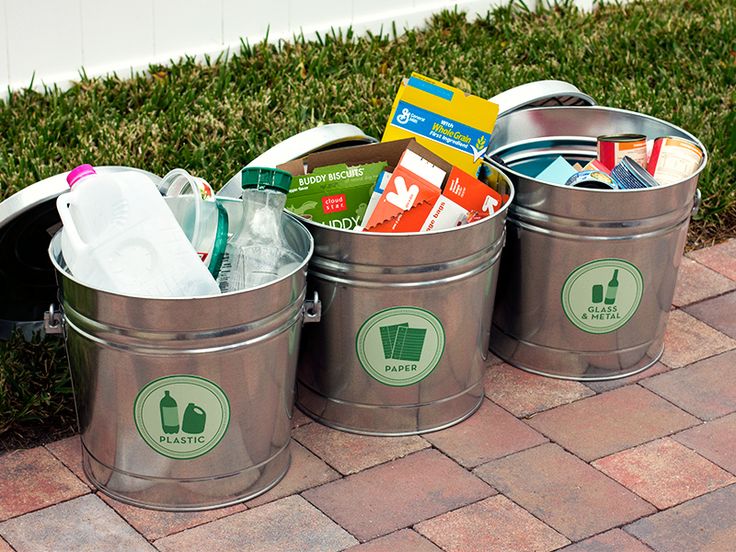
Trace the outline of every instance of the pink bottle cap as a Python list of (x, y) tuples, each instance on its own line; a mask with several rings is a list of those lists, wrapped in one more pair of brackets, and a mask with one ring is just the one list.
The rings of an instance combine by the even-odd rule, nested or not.
[(71, 188), (77, 182), (81, 179), (91, 175), (97, 174), (93, 166), (88, 164), (83, 164), (76, 167), (68, 174), (66, 178), (67, 182)]

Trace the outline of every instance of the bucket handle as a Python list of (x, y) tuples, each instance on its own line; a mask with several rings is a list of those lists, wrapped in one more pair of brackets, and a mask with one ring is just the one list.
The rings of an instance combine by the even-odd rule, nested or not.
[(322, 307), (320, 299), (317, 291), (314, 291), (311, 299), (306, 299), (302, 308), (303, 316), (303, 324), (310, 323), (315, 323), (321, 320)]
[(62, 313), (56, 311), (55, 304), (51, 303), (48, 310), (44, 314), (44, 323), (43, 327), (45, 335), (59, 335), (63, 334), (63, 330), (64, 318)]
[(701, 205), (702, 199), (702, 195), (700, 190), (696, 188), (696, 190), (693, 199), (693, 205), (691, 213), (691, 217), (695, 217), (698, 213)]

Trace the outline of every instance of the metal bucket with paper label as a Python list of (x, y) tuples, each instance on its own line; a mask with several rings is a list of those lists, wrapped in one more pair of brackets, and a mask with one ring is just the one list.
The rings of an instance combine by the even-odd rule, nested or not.
[(490, 161), (510, 176), (517, 190), (516, 200), (509, 210), (509, 232), (502, 262), (491, 339), (491, 350), (509, 363), (531, 372), (561, 378), (581, 380), (604, 380), (632, 375), (653, 365), (662, 355), (664, 334), (691, 215), (699, 204), (698, 178), (707, 163), (705, 154), (696, 172), (676, 183), (643, 189), (612, 191), (561, 186), (538, 180), (534, 176), (558, 156), (584, 165), (596, 156), (596, 139), (599, 135), (629, 133), (654, 138), (667, 135), (684, 138), (705, 150), (695, 137), (672, 124), (638, 113), (605, 107), (563, 106), (511, 110), (498, 119), (489, 149)]
[(480, 407), (484, 394), (483, 377), (487, 360), (489, 332), (501, 252), (505, 238), (505, 217), (515, 191), (504, 174), (490, 167), (488, 180), (506, 200), (501, 209), (477, 222), (447, 230), (418, 233), (376, 233), (348, 231), (307, 220), (303, 221), (315, 239), (315, 253), (309, 265), (308, 286), (319, 294), (322, 302), (322, 322), (304, 328), (297, 379), (297, 404), (307, 414), (328, 426), (356, 433), (374, 435), (412, 435), (442, 429), (466, 419)]

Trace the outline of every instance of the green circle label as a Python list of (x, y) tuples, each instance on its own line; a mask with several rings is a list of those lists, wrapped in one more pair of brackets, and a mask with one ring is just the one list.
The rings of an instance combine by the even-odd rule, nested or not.
[(133, 407), (135, 423), (139, 433), (145, 442), (159, 454), (174, 459), (193, 459), (208, 453), (220, 442), (227, 430), (230, 419), (230, 407), (228, 398), (220, 387), (208, 379), (191, 375), (174, 375), (155, 379), (142, 388), (136, 397)]
[(441, 322), (433, 313), (419, 308), (406, 306), (389, 308), (375, 313), (363, 323), (356, 336), (356, 352), (361, 366), (373, 378), (386, 385), (399, 387), (412, 385), (426, 378), (437, 366), (443, 354), (445, 345), (445, 333)]
[(642, 274), (636, 266), (622, 259), (601, 259), (590, 262), (578, 267), (569, 275), (564, 284), (561, 293), (562, 306), (566, 316), (576, 327), (588, 333), (601, 334), (612, 332), (624, 326), (636, 312), (642, 299), (644, 286)]

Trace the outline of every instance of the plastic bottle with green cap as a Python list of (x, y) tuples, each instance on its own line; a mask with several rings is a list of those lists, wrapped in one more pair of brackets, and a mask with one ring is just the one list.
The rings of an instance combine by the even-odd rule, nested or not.
[(284, 236), (282, 225), (282, 213), (291, 183), (291, 173), (272, 168), (246, 167), (241, 173), (243, 192), (243, 214), (241, 226), (234, 233), (228, 242), (218, 280), (222, 292), (229, 292), (252, 288), (267, 284), (291, 272), (300, 261), (298, 256), (289, 245)]

